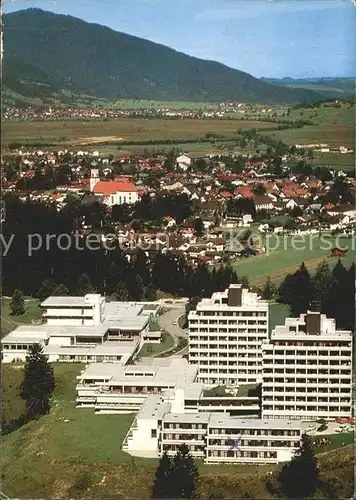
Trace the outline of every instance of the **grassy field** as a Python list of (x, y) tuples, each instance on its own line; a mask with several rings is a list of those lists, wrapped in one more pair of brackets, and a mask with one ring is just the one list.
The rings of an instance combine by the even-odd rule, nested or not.
[(39, 306), (40, 301), (36, 299), (25, 299), (25, 313), (20, 316), (11, 316), (9, 307), (10, 299), (3, 298), (1, 301), (1, 338), (19, 325), (24, 324), (30, 324), (39, 321), (41, 318), (41, 310)]
[[(183, 151), (191, 157), (194, 158), (201, 157), (210, 154), (216, 155), (221, 154), (225, 154), (231, 152), (239, 154), (255, 154), (256, 150), (250, 147), (243, 149), (239, 146), (237, 146), (233, 138), (231, 141), (227, 141), (221, 142), (202, 141), (191, 143), (177, 141), (172, 144), (167, 144), (163, 143), (152, 145), (126, 145), (110, 144), (100, 145), (99, 149), (102, 155), (107, 156), (111, 154), (114, 156), (130, 154), (134, 153), (143, 154), (146, 152), (149, 154), (158, 153), (162, 154), (167, 153), (173, 148)], [(83, 146), (83, 150), (94, 149), (91, 147), (87, 146)], [(259, 148), (260, 152), (267, 148), (262, 145)], [(59, 149), (58, 145), (55, 149)]]
[(331, 443), (325, 446), (319, 448), (315, 448), (316, 453), (321, 453), (329, 451), (346, 446), (352, 445), (354, 441), (355, 437), (355, 433), (353, 432), (348, 432), (348, 433), (329, 435), (328, 436), (329, 439), (330, 437)]
[(278, 131), (268, 131), (264, 132), (264, 135), (271, 135), (276, 140), (280, 140), (288, 144), (306, 144), (325, 143), (333, 147), (346, 146), (354, 150), (355, 138), (354, 125), (350, 124), (322, 124), (324, 125), (314, 126), (308, 125), (301, 128), (280, 130)]
[[(336, 245), (336, 239), (331, 237), (327, 240), (319, 239), (318, 235), (313, 235), (309, 236), (294, 236), (292, 241), (291, 237), (283, 237), (273, 236), (269, 241), (269, 246), (270, 250), (263, 254), (237, 261), (233, 266), (239, 276), (247, 276), (251, 284), (257, 286), (262, 286), (265, 282), (268, 276), (276, 283), (280, 281), (289, 273), (295, 272), (303, 261), (304, 261), (310, 272), (313, 272), (321, 261), (326, 260), (330, 266), (334, 266), (338, 259), (329, 257), (330, 249)], [(356, 243), (355, 239), (343, 238), (339, 237), (337, 241), (338, 246), (349, 248), (348, 254), (342, 260), (345, 266), (351, 265), (354, 261), (354, 251)], [(276, 250), (272, 249), (275, 246)]]
[(352, 171), (353, 173), (355, 161), (355, 157), (354, 153), (339, 154), (331, 153), (324, 153), (314, 152), (314, 157), (312, 161), (312, 165), (324, 165), (329, 166), (333, 168), (348, 171)]
[(173, 347), (174, 341), (172, 337), (168, 332), (164, 331), (162, 334), (161, 343), (145, 343), (142, 347), (138, 354), (138, 357), (151, 357), (156, 355)]
[[(75, 409), (75, 378), (82, 368), (82, 364), (54, 364), (56, 386), (51, 413), (2, 438), (2, 490), (8, 497), (25, 498), (92, 498), (143, 499), (149, 497), (157, 460), (132, 457), (121, 450), (121, 443), (133, 420), (134, 415), (95, 415), (92, 409)], [(255, 466), (247, 465), (205, 465), (200, 461), (198, 465), (201, 477), (199, 484), (200, 498), (224, 498), (228, 496), (241, 497), (246, 490), (256, 498), (270, 498), (265, 486), (266, 473), (278, 469), (276, 465)], [(352, 446), (345, 446), (339, 450), (334, 449), (332, 455), (324, 452), (320, 456), (321, 470), (342, 476), (347, 489), (352, 487), (351, 479), (353, 464)], [(5, 410), (7, 415), (18, 416), (23, 410), (23, 405), (16, 392), (24, 375), (20, 365), (4, 365), (3, 370), (3, 383), (6, 387)], [(342, 445), (338, 435), (333, 442), (334, 446)]]
[(140, 100), (126, 99), (128, 100), (120, 100), (112, 103), (111, 107), (115, 109), (152, 109), (154, 110), (162, 108), (166, 108), (180, 110), (194, 110), (207, 109), (212, 106), (208, 103), (195, 102), (175, 101), (162, 101)]
[(276, 126), (272, 123), (253, 121), (223, 120), (164, 120), (154, 119), (150, 120), (138, 119), (105, 120), (80, 121), (57, 121), (33, 122), (27, 121), (3, 123), (2, 138), (4, 148), (11, 142), (19, 142), (25, 145), (29, 143), (45, 143), (53, 145), (67, 145), (78, 146), (103, 142), (142, 141), (176, 139), (177, 142), (188, 139), (204, 138), (207, 133), (214, 133), (233, 138), (238, 129), (260, 128), (267, 129)]

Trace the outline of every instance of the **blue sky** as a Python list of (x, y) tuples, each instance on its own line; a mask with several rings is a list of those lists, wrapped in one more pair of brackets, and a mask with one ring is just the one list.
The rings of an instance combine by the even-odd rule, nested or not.
[(3, 11), (7, 12), (34, 7), (58, 13), (67, 14), (92, 22), (108, 26), (113, 29), (164, 44), (182, 52), (205, 59), (215, 60), (257, 76), (284, 77), (354, 76), (356, 55), (355, 22), (356, 8), (352, 0), (3, 0)]

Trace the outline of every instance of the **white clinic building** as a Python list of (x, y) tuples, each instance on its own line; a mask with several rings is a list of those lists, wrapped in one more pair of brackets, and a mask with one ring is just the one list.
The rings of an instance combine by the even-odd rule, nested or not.
[(192, 456), (203, 460), (207, 463), (275, 463), (289, 461), (300, 446), (303, 431), (299, 421), (280, 421), (238, 418), (232, 417), (228, 414), (219, 412), (186, 412), (183, 403), (185, 397), (181, 395), (185, 388), (178, 388), (174, 390), (168, 390), (160, 395), (152, 395), (146, 400), (137, 414), (123, 442), (123, 450), (133, 455), (149, 457), (159, 457), (165, 452), (172, 456), (183, 443), (187, 445)]
[(189, 362), (199, 366), (198, 380), (207, 386), (226, 385), (235, 385), (262, 382), (262, 343), (268, 339), (269, 310), (267, 301), (261, 300), (256, 293), (252, 293), (237, 284), (233, 284), (224, 292), (213, 294), (211, 298), (202, 299), (198, 304), (196, 310), (189, 312)]
[(33, 344), (39, 343), (42, 347), (50, 362), (58, 361), (69, 362), (98, 363), (104, 362), (125, 364), (129, 359), (137, 353), (144, 342), (160, 341), (160, 332), (149, 332), (148, 326), (151, 315), (156, 315), (160, 307), (158, 303), (122, 302), (106, 302), (105, 298), (98, 294), (88, 294), (82, 297), (53, 296), (46, 299), (41, 305), (43, 311), (41, 324), (19, 326), (4, 337), (1, 342), (2, 346), (2, 362), (24, 362), (28, 351)]
[(351, 331), (336, 330), (335, 321), (318, 312), (308, 312), (297, 318), (287, 318), (284, 326), (278, 326), (272, 331), (271, 339), (263, 344), (262, 418), (267, 419), (275, 418), (308, 420), (329, 419), (351, 416), (352, 400), (352, 335)]

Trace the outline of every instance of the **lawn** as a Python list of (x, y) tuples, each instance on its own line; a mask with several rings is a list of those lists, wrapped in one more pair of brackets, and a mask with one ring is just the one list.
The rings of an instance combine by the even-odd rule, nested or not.
[[(242, 259), (234, 263), (233, 266), (239, 276), (247, 276), (251, 284), (257, 286), (262, 286), (265, 282), (268, 276), (276, 283), (280, 282), (287, 274), (295, 272), (303, 261), (304, 261), (310, 272), (313, 272), (322, 260), (326, 260), (330, 266), (334, 266), (338, 259), (329, 257), (330, 249), (336, 245), (349, 248), (348, 254), (342, 259), (345, 266), (350, 266), (354, 261), (354, 251), (356, 243), (355, 237), (354, 239), (343, 237), (336, 238), (326, 235), (320, 239), (318, 234), (305, 236), (279, 236), (273, 235), (266, 241), (264, 237), (260, 237), (259, 243), (267, 244), (267, 252), (263, 254)], [(257, 242), (257, 234), (255, 239)]]
[(81, 146), (103, 142), (114, 143), (119, 146), (121, 141), (133, 141), (138, 142), (143, 141), (175, 139), (178, 143), (188, 139), (197, 139), (204, 138), (207, 133), (216, 133), (226, 137), (234, 138), (238, 129), (262, 128), (266, 129), (274, 127), (273, 123), (255, 121), (223, 120), (173, 120), (153, 119), (149, 120), (141, 119), (120, 119), (116, 120), (90, 120), (86, 121), (82, 120), (31, 121), (7, 122), (3, 123), (2, 138), (4, 147), (13, 142), (19, 142), (25, 145), (31, 143), (41, 143), (51, 145), (61, 145)]
[[(135, 415), (95, 415), (93, 409), (75, 409), (75, 394), (76, 376), (84, 366), (80, 364), (59, 364), (54, 364), (56, 386), (51, 413), (2, 438), (2, 490), (8, 497), (23, 498), (91, 498), (144, 499), (149, 497), (157, 460), (132, 457), (121, 450), (121, 444)], [(206, 465), (199, 461), (198, 466), (201, 476), (199, 488), (202, 499), (211, 498), (212, 492), (220, 491), (222, 499), (233, 492), (236, 497), (247, 491), (256, 498), (266, 497), (265, 483), (266, 473), (276, 469), (276, 465), (253, 466), (241, 464), (235, 465)], [(343, 447), (338, 450), (334, 449), (332, 457), (323, 450), (320, 460), (323, 471), (344, 474), (347, 485), (352, 467), (352, 447)], [(19, 365), (4, 365), (3, 370), (3, 383), (8, 387), (6, 399), (7, 415), (10, 407), (17, 408), (15, 413), (21, 413), (16, 389), (22, 380), (23, 373)], [(341, 445), (344, 440), (337, 441), (341, 436), (335, 436), (334, 446)], [(13, 398), (13, 402), (9, 406), (9, 398)]]
[(354, 443), (355, 436), (355, 432), (349, 432), (347, 433), (330, 435), (326, 436), (331, 439), (331, 443), (325, 446), (321, 447), (316, 447), (315, 450), (316, 453), (323, 453), (339, 448), (350, 445)]
[(1, 301), (1, 338), (5, 335), (21, 324), (31, 324), (34, 322), (39, 322), (42, 316), (42, 312), (39, 306), (40, 302), (38, 299), (25, 299), (25, 314), (18, 316), (12, 316), (10, 313), (10, 307), (9, 307), (11, 299), (7, 298), (3, 298)]
[(339, 154), (337, 153), (328, 153), (314, 152), (313, 155), (314, 157), (312, 161), (314, 166), (320, 165), (318, 166), (324, 165), (329, 166), (335, 169), (347, 171), (352, 171), (353, 173), (355, 161), (355, 157), (354, 153)]
[(141, 358), (144, 357), (153, 357), (160, 353), (169, 349), (174, 346), (174, 341), (171, 335), (167, 331), (163, 331), (160, 343), (145, 343), (142, 347), (137, 356)]
[(344, 146), (354, 149), (354, 125), (348, 124), (327, 124), (323, 125), (315, 126), (308, 125), (301, 128), (279, 130), (277, 131), (267, 131), (262, 134), (265, 135), (270, 135), (276, 140), (280, 140), (288, 144), (306, 144), (325, 143), (333, 147)]

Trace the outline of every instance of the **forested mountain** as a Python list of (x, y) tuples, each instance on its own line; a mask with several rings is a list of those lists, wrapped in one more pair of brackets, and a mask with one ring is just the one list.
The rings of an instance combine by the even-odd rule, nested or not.
[(62, 89), (112, 100), (131, 98), (135, 99), (197, 101), (203, 102), (233, 100), (272, 103), (292, 103), (317, 100), (318, 94), (310, 90), (279, 87), (257, 79), (248, 74), (216, 62), (203, 60), (189, 56), (162, 45), (112, 30), (96, 24), (90, 24), (74, 17), (59, 15), (37, 9), (29, 9), (3, 15), (4, 37), (4, 61), (3, 84), (5, 89), (24, 94), (29, 93), (35, 96), (43, 90), (47, 94), (58, 89)]

